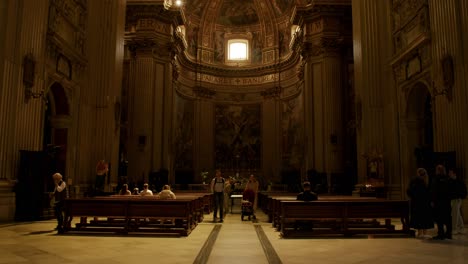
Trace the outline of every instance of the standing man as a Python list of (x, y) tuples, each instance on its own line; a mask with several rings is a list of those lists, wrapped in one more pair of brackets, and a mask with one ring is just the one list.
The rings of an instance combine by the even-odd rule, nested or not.
[(212, 179), (211, 184), (211, 190), (213, 194), (214, 202), (214, 209), (213, 222), (216, 222), (218, 209), (219, 208), (220, 223), (224, 222), (223, 221), (223, 214), (224, 194), (224, 190), (225, 180), (222, 176), (221, 172), (218, 168), (216, 171), (216, 177)]
[(454, 168), (450, 169), (448, 174), (450, 179), (449, 180), (451, 187), (452, 194), (451, 201), (451, 206), (452, 226), (454, 234), (464, 234), (464, 223), (463, 218), (461, 212), (462, 199), (466, 198), (467, 194), (467, 189), (465, 183), (461, 179), (457, 178), (456, 172)]
[(56, 173), (52, 175), (55, 185), (54, 193), (53, 193), (55, 200), (54, 204), (55, 214), (57, 218), (58, 225), (57, 226), (58, 233), (60, 234), (64, 232), (64, 228), (63, 224), (64, 218), (63, 214), (64, 212), (64, 204), (66, 197), (67, 199), (66, 185), (61, 174), (60, 173)]
[(432, 187), (432, 201), (434, 212), (435, 220), (437, 225), (438, 231), (437, 236), (432, 238), (438, 240), (448, 239), (452, 239), (452, 228), (451, 205), (451, 196), (452, 190), (450, 190), (450, 186), (449, 177), (447, 176), (446, 169), (444, 166), (440, 164), (436, 166), (435, 178)]

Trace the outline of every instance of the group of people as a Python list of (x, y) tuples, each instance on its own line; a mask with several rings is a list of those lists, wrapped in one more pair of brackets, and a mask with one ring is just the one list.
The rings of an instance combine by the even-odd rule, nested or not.
[[(172, 191), (169, 185), (164, 185), (162, 191), (155, 195), (160, 199), (176, 199), (176, 196)], [(138, 190), (134, 190), (134, 191), (133, 195), (148, 196), (153, 196), (153, 193), (149, 188), (148, 182), (143, 185), (143, 189), (140, 193)], [(132, 195), (132, 193), (129, 189), (128, 184), (123, 184), (121, 189), (119, 193), (119, 195)]]
[(434, 221), (437, 227), (437, 235), (432, 238), (437, 240), (452, 239), (452, 234), (459, 234), (464, 232), (464, 226), (461, 211), (461, 205), (462, 199), (466, 198), (467, 192), (466, 186), (463, 181), (458, 178), (455, 169), (450, 168), (447, 175), (446, 168), (442, 165), (436, 165), (434, 178), (431, 181), (425, 168), (418, 168), (415, 176), (411, 181), (406, 193), (410, 199), (410, 227), (417, 230), (417, 237), (428, 237), (428, 230), (434, 228)]
[[(219, 222), (222, 224), (225, 213), (225, 208), (227, 208), (227, 203), (229, 200), (230, 192), (232, 187), (229, 179), (227, 180), (221, 176), (223, 175), (219, 169), (215, 171), (215, 177), (211, 180), (210, 187), (214, 199), (213, 222), (217, 222), (219, 217)], [(259, 183), (256, 179), (253, 174), (251, 174), (243, 192), (243, 199), (247, 200), (252, 203), (253, 211), (254, 213), (256, 209), (258, 197)], [(253, 214), (254, 218), (255, 220), (255, 214)]]

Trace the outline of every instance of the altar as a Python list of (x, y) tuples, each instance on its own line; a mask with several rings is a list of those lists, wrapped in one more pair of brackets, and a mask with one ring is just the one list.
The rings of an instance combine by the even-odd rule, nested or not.
[(231, 215), (233, 212), (233, 208), (235, 207), (239, 209), (240, 210), (235, 212), (241, 213), (241, 208), (243, 195), (239, 194), (232, 194), (230, 197), (231, 208), (230, 211)]

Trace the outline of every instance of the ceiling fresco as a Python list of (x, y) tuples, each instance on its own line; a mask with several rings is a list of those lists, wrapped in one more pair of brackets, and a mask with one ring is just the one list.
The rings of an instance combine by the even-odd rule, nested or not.
[(260, 16), (271, 13), (268, 17), (274, 17), (278, 18), (289, 14), (296, 1), (290, 0), (209, 0), (194, 0), (190, 1), (187, 1), (184, 11), (187, 17), (194, 17), (200, 20), (208, 19), (213, 20), (208, 22), (230, 27), (239, 27), (257, 24), (261, 22)]
[(222, 5), (219, 14), (217, 22), (222, 25), (229, 26), (243, 26), (247, 25), (256, 24), (259, 22), (259, 18), (253, 0), (246, 0), (242, 1), (234, 0), (225, 0)]

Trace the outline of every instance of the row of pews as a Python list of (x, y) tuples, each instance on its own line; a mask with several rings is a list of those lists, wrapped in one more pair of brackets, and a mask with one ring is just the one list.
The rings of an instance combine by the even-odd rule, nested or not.
[[(292, 237), (331, 234), (341, 234), (347, 236), (357, 234), (395, 234), (393, 233), (412, 235), (412, 231), (409, 228), (409, 201), (405, 200), (390, 200), (378, 198), (366, 197), (338, 196), (319, 196), (319, 201), (305, 202), (296, 200), (296, 194), (282, 192), (274, 193), (259, 193), (259, 207), (268, 215), (268, 221), (272, 223), (273, 227), (280, 231), (283, 237)], [(397, 219), (402, 223), (398, 227), (392, 222), (392, 219)]]
[[(210, 213), (212, 206), (212, 193), (177, 193), (177, 199), (173, 200), (162, 200), (157, 198), (157, 196), (143, 196), (133, 195), (125, 196), (117, 195), (87, 198), (66, 199), (65, 204), (64, 232), (111, 232), (124, 234), (133, 233), (140, 233), (175, 234), (183, 236), (188, 236), (198, 223), (202, 222), (205, 213)], [(76, 222), (74, 226), (72, 225), (74, 218)]]

